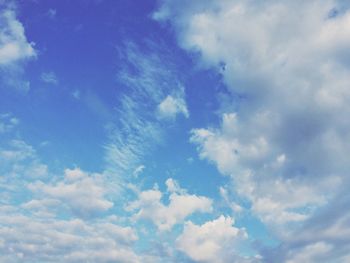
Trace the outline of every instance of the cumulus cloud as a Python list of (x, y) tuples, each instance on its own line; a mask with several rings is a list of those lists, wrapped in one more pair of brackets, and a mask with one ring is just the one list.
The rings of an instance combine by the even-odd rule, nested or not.
[[(129, 263), (143, 262), (133, 248), (139, 237), (132, 227), (119, 225), (115, 216), (110, 216), (102, 213), (112, 207), (113, 203), (106, 198), (108, 190), (102, 175), (98, 174), (89, 174), (77, 168), (73, 169), (66, 169), (63, 177), (49, 173), (47, 166), (41, 162), (35, 149), (27, 143), (21, 140), (12, 139), (0, 147), (0, 195), (1, 199), (0, 208), (0, 262), (22, 262), (118, 262)], [(12, 116), (4, 116), (10, 120)]]
[(16, 10), (10, 5), (7, 6), (3, 4), (0, 8), (0, 72), (1, 70), (0, 79), (0, 83), (5, 87), (9, 87), (26, 92), (30, 89), (30, 83), (23, 79), (24, 69), (23, 67), (25, 62), (36, 58), (37, 54), (36, 50), (34, 48), (34, 43), (27, 40), (24, 28), (21, 22), (16, 18)]
[(178, 94), (172, 95), (168, 95), (158, 106), (158, 113), (160, 118), (170, 119), (174, 119), (178, 114), (182, 114), (183, 115), (187, 118), (189, 117), (189, 114), (186, 103), (183, 97), (183, 90), (182, 92), (178, 92)]
[(122, 227), (106, 220), (99, 220), (93, 223), (84, 221), (79, 219), (67, 219), (67, 220), (28, 216), (19, 212), (17, 208), (1, 206), (0, 209), (0, 221), (1, 219), (0, 232), (1, 239), (0, 246), (0, 260), (4, 262), (87, 262), (91, 261), (96, 262), (120, 262), (127, 263), (142, 262), (132, 249), (132, 244), (138, 239), (137, 235), (133, 229), (129, 227)]
[(212, 200), (206, 197), (188, 194), (185, 189), (180, 188), (176, 181), (170, 178), (166, 182), (167, 187), (169, 194), (169, 204), (165, 205), (162, 200), (163, 196), (162, 192), (155, 188), (148, 190), (142, 191), (138, 193), (138, 199), (129, 203), (125, 208), (129, 211), (137, 211), (133, 216), (134, 220), (144, 219), (149, 220), (155, 224), (159, 230), (163, 231), (170, 230), (174, 225), (182, 222), (187, 217), (196, 212), (206, 213), (212, 211)]
[(232, 218), (221, 215), (220, 217), (212, 221), (209, 221), (201, 225), (194, 224), (190, 221), (185, 224), (182, 234), (177, 238), (176, 243), (178, 249), (183, 252), (196, 262), (216, 262), (220, 263), (227, 262), (231, 262), (235, 259), (235, 262), (245, 262), (242, 260), (238, 261), (235, 249), (235, 246), (240, 242), (248, 237), (244, 229), (240, 229), (233, 226), (234, 222)]
[[(239, 195), (248, 199), (252, 204), (251, 209), (265, 222), (269, 223), (275, 227), (279, 224), (283, 224), (288, 222), (303, 221), (313, 212), (313, 208), (325, 203), (328, 197), (326, 192), (332, 189), (336, 189), (340, 182), (340, 178), (334, 177), (315, 182), (311, 187), (308, 183), (307, 179), (295, 177), (285, 178), (275, 175), (284, 172), (286, 159), (284, 154), (277, 155), (276, 157), (268, 162), (262, 160), (268, 151), (266, 141), (262, 138), (243, 144), (238, 139), (242, 136), (236, 133), (239, 128), (239, 124), (236, 114), (224, 114), (221, 127), (218, 129), (204, 129), (194, 130), (192, 134), (191, 141), (199, 145), (198, 149), (201, 157), (214, 162), (222, 173), (231, 177), (236, 185), (235, 190)], [(231, 207), (235, 207), (234, 203)]]
[(4, 189), (17, 188), (23, 187), (24, 183), (34, 179), (43, 178), (47, 177), (48, 171), (48, 166), (41, 162), (41, 161), (37, 154), (36, 150), (33, 147), (22, 140), (14, 139), (8, 141), (6, 145), (0, 147), (0, 160), (1, 164), (0, 169), (0, 179), (1, 185)]
[[(343, 185), (350, 185), (347, 174), (350, 164), (346, 156), (350, 155), (350, 126), (349, 119), (350, 107), (348, 103), (350, 97), (349, 78), (350, 11), (341, 1), (329, 0), (322, 2), (316, 1), (295, 1), (281, 2), (272, 0), (266, 1), (207, 1), (203, 2), (171, 1), (165, 0), (154, 15), (154, 19), (170, 21), (178, 35), (179, 43), (187, 51), (200, 53), (200, 65), (221, 71), (223, 81), (231, 93), (229, 96), (233, 99), (240, 95), (233, 106), (224, 104), (221, 109), (223, 122), (219, 128), (208, 128), (193, 130), (192, 141), (198, 146), (199, 154), (214, 163), (222, 173), (230, 176), (234, 182), (234, 191), (250, 200), (252, 210), (269, 226), (294, 222), (305, 222), (311, 218), (316, 211), (326, 204), (333, 206), (337, 203), (335, 193), (344, 191), (339, 188)], [(286, 242), (284, 252), (291, 260), (293, 251), (303, 253), (313, 260), (313, 253), (321, 250), (334, 258), (347, 255), (335, 248), (334, 244), (343, 241), (346, 235), (340, 233), (329, 245), (328, 238), (299, 243), (299, 250), (294, 250), (295, 244), (286, 237), (280, 239)], [(326, 217), (312, 221), (317, 225), (322, 225)], [(343, 218), (345, 211), (341, 210), (336, 216)]]
[(15, 11), (9, 8), (4, 9), (0, 10), (0, 23), (1, 27), (0, 34), (0, 66), (8, 66), (19, 61), (30, 59), (36, 57), (36, 52), (34, 48), (34, 44), (28, 41), (25, 35), (25, 31), (23, 26), (21, 22), (17, 20), (16, 16)]
[(106, 211), (112, 207), (113, 203), (105, 198), (106, 190), (104, 186), (104, 181), (102, 175), (98, 174), (92, 174), (90, 175), (77, 168), (73, 170), (67, 169), (65, 171), (65, 175), (64, 180), (53, 183), (45, 183), (40, 181), (32, 183), (28, 186), (31, 191), (44, 198), (52, 198), (60, 201), (62, 205), (68, 206), (72, 212), (79, 216), (85, 217), (93, 216), (102, 212)]

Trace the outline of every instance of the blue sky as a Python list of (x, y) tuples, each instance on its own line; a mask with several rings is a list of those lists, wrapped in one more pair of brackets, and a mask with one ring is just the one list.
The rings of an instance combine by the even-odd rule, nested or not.
[(349, 185), (350, 124), (349, 120), (350, 78), (350, 13), (348, 3), (340, 0), (282, 1), (218, 1), (148, 0), (144, 1), (110, 0), (45, 1), (41, 0), (15, 1), (0, 1), (0, 262), (194, 262), (350, 262)]

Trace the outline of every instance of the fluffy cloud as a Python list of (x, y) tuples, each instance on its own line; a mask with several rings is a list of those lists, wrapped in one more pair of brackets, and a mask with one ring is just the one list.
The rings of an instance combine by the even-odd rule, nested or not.
[(169, 205), (164, 205), (162, 201), (163, 193), (157, 189), (146, 190), (138, 193), (138, 200), (129, 203), (126, 207), (127, 210), (132, 211), (137, 211), (133, 217), (135, 220), (142, 219), (146, 219), (151, 221), (162, 231), (171, 229), (174, 225), (182, 222), (187, 217), (196, 212), (201, 212), (203, 213), (212, 211), (212, 202), (208, 197), (187, 194), (185, 190), (179, 187), (177, 183), (171, 178), (166, 181), (167, 188), (169, 193)]
[(235, 184), (235, 190), (239, 195), (248, 199), (252, 204), (251, 208), (262, 220), (275, 226), (289, 222), (301, 221), (306, 219), (313, 211), (313, 208), (325, 203), (328, 197), (327, 192), (339, 186), (340, 178), (334, 177), (315, 182), (312, 186), (308, 184), (307, 178), (300, 178), (296, 177), (284, 178), (277, 175), (286, 171), (285, 166), (286, 158), (284, 154), (276, 155), (274, 159), (268, 160), (264, 159), (269, 150), (266, 141), (262, 138), (243, 144), (240, 142), (239, 125), (236, 114), (224, 114), (221, 127), (218, 129), (204, 129), (194, 130), (192, 134), (191, 140), (199, 146), (200, 157), (214, 162), (222, 173), (231, 177)]
[(0, 260), (4, 262), (91, 262), (120, 262), (127, 263), (141, 262), (140, 258), (133, 252), (132, 245), (138, 238), (134, 230), (129, 227), (122, 227), (106, 220), (91, 223), (77, 219), (62, 220), (39, 217), (29, 217), (13, 208), (2, 206), (0, 216)]
[(35, 150), (32, 146), (21, 140), (15, 139), (10, 140), (0, 148), (0, 183), (1, 195), (4, 202), (10, 202), (13, 196), (19, 195), (23, 190), (28, 182), (34, 179), (44, 179), (48, 174), (48, 166), (42, 163)]
[(86, 217), (92, 216), (105, 211), (112, 207), (113, 203), (105, 198), (106, 190), (102, 176), (103, 175), (95, 174), (90, 175), (77, 168), (73, 170), (69, 169), (65, 170), (65, 176), (63, 180), (50, 184), (39, 181), (31, 184), (28, 186), (31, 191), (44, 198), (48, 198), (60, 201), (62, 205), (64, 204), (70, 208), (72, 212), (79, 216)]
[(168, 95), (158, 106), (158, 113), (160, 118), (170, 119), (174, 119), (178, 114), (183, 114), (187, 119), (189, 116), (189, 114), (186, 103), (183, 97), (183, 90), (182, 92), (178, 92), (178, 94), (172, 95)]
[[(177, 248), (183, 252), (196, 262), (216, 262), (220, 263), (227, 262), (232, 262), (233, 259), (237, 257), (234, 250), (238, 243), (247, 238), (247, 234), (244, 229), (240, 229), (233, 226), (234, 220), (229, 217), (221, 216), (213, 221), (209, 221), (201, 225), (196, 225), (191, 222), (187, 222), (184, 227), (183, 233), (176, 239)], [(243, 259), (238, 262), (244, 262)]]
[[(1, 191), (0, 218), (0, 261), (13, 263), (20, 262), (112, 262), (134, 263), (141, 262), (141, 258), (134, 251), (133, 247), (138, 238), (136, 231), (130, 227), (118, 225), (116, 216), (110, 216), (101, 213), (112, 207), (113, 203), (105, 198), (108, 192), (103, 175), (97, 174), (89, 174), (79, 169), (65, 169), (64, 178), (48, 172), (47, 166), (41, 162), (35, 149), (24, 141), (16, 139), (12, 139), (0, 148), (0, 187)], [(5, 115), (6, 119), (11, 120), (12, 116)]]
[(25, 35), (25, 31), (23, 25), (16, 17), (15, 9), (0, 3), (1, 7), (0, 8), (0, 69), (2, 73), (0, 76), (0, 83), (4, 86), (14, 87), (19, 90), (28, 91), (30, 86), (29, 82), (22, 79), (23, 71), (23, 62), (36, 58), (37, 54), (34, 48), (34, 43), (28, 41)]
[[(180, 45), (187, 50), (200, 53), (200, 62), (202, 66), (216, 69), (221, 72), (224, 82), (231, 93), (229, 100), (234, 101), (232, 108), (226, 104), (221, 108), (223, 119), (221, 127), (193, 130), (192, 141), (197, 144), (200, 156), (214, 162), (222, 173), (230, 176), (234, 182), (234, 191), (250, 200), (252, 210), (269, 226), (311, 220), (314, 224), (328, 228), (334, 224), (326, 220), (327, 216), (312, 219), (316, 209), (327, 204), (336, 207), (337, 199), (336, 193), (344, 193), (341, 186), (350, 185), (347, 174), (350, 167), (347, 157), (350, 153), (350, 125), (349, 121), (350, 77), (349, 70), (350, 12), (342, 1), (328, 0), (321, 3), (317, 1), (293, 1), (283, 2), (271, 0), (267, 1), (208, 1), (203, 2), (165, 1), (153, 17), (159, 20), (169, 20), (177, 32)], [(339, 231), (339, 235), (331, 239), (325, 236), (306, 241), (290, 240), (291, 236), (282, 238), (284, 259), (293, 261), (293, 251), (305, 255), (304, 259), (315, 260), (313, 255), (319, 251), (331, 258), (346, 257), (345, 250), (334, 249), (344, 239), (346, 231)], [(342, 209), (336, 213), (339, 220), (346, 215)], [(341, 223), (343, 230), (348, 224)], [(322, 224), (328, 222), (329, 226)]]
[(1, 27), (0, 34), (0, 66), (4, 66), (9, 65), (18, 61), (24, 60), (36, 57), (36, 52), (33, 47), (34, 44), (29, 42), (26, 38), (23, 25), (16, 19), (16, 15), (14, 10), (8, 9), (4, 9), (0, 11), (0, 23)]

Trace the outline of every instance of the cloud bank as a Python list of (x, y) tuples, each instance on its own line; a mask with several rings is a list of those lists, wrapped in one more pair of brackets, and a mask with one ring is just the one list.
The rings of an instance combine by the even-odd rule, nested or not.
[[(337, 249), (337, 243), (347, 247), (346, 234), (350, 225), (337, 222), (346, 216), (346, 210), (341, 209), (337, 214), (338, 218), (328, 222), (325, 228), (318, 228), (322, 234), (330, 228), (337, 232), (332, 238), (324, 233), (322, 238), (310, 235), (302, 242), (284, 227), (293, 223), (291, 229), (304, 227), (306, 232), (312, 231), (307, 226), (309, 222), (323, 226), (326, 216), (321, 217), (315, 212), (322, 208), (336, 206), (339, 197), (335, 194), (343, 191), (343, 185), (350, 185), (348, 177), (350, 145), (349, 101), (350, 97), (349, 76), (350, 13), (342, 1), (293, 1), (283, 2), (271, 0), (267, 1), (238, 1), (194, 1), (190, 3), (183, 1), (163, 1), (159, 9), (153, 16), (157, 21), (169, 21), (177, 33), (179, 45), (189, 51), (200, 55), (199, 64), (203, 67), (213, 68), (220, 72), (230, 94), (226, 99), (233, 102), (231, 106), (226, 103), (221, 107), (222, 119), (221, 126), (193, 130), (191, 140), (197, 145), (200, 156), (214, 163), (222, 174), (228, 175), (234, 181), (231, 190), (250, 202), (252, 211), (279, 236), (284, 248), (277, 260), (266, 255), (267, 262), (284, 261), (296, 262), (302, 258), (325, 263), (330, 259), (341, 262), (349, 254), (343, 249)], [(329, 208), (330, 215), (334, 210)], [(294, 258), (299, 253), (299, 259)]]

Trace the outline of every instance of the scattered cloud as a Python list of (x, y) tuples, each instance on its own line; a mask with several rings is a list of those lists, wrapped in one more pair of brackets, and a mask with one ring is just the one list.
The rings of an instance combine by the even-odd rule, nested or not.
[(17, 20), (16, 15), (14, 10), (9, 8), (4, 9), (0, 10), (0, 23), (1, 27), (0, 34), (0, 67), (8, 66), (19, 61), (35, 58), (37, 54), (34, 48), (34, 43), (30, 42), (26, 39), (25, 32), (24, 28), (21, 22)]
[(183, 89), (182, 92), (178, 92), (178, 94), (173, 95), (169, 95), (163, 100), (161, 102), (158, 106), (158, 113), (160, 118), (169, 119), (174, 119), (178, 114), (182, 114), (183, 115), (187, 118), (189, 117), (189, 114), (186, 103), (183, 97)]
[(7, 133), (13, 130), (19, 123), (19, 119), (13, 116), (12, 114), (8, 113), (3, 113), (5, 114), (0, 114), (0, 134), (3, 133)]
[(146, 167), (143, 165), (138, 166), (136, 169), (135, 169), (133, 173), (134, 177), (136, 177), (136, 178), (143, 172)]
[[(239, 140), (241, 135), (235, 134), (238, 130), (239, 125), (236, 114), (223, 115), (222, 126), (218, 129), (205, 129), (193, 130), (191, 141), (197, 144), (200, 157), (207, 159), (215, 163), (221, 173), (230, 176), (234, 182), (235, 186), (234, 191), (251, 202), (251, 208), (265, 223), (269, 223), (274, 227), (288, 223), (306, 220), (314, 212), (314, 208), (324, 204), (328, 197), (332, 193), (331, 189), (335, 189), (339, 186), (341, 179), (338, 177), (326, 178), (314, 182), (312, 186), (308, 183), (307, 178), (294, 177), (290, 178), (276, 177), (276, 174), (284, 173), (284, 163), (287, 158), (283, 155), (278, 155), (269, 162), (262, 162), (261, 160), (268, 151), (266, 141), (262, 138), (254, 139), (252, 143), (246, 142), (242, 145)], [(234, 202), (229, 206), (238, 208)], [(223, 193), (227, 193), (227, 186), (226, 189)]]
[(25, 35), (25, 30), (21, 22), (16, 18), (16, 11), (12, 6), (8, 5), (0, 9), (0, 72), (1, 70), (0, 79), (2, 86), (14, 88), (21, 91), (27, 92), (30, 88), (30, 83), (23, 79), (23, 70), (24, 62), (37, 58), (37, 52), (34, 48), (34, 43), (28, 41)]
[(105, 198), (107, 188), (105, 187), (102, 175), (96, 174), (89, 175), (77, 168), (73, 170), (67, 169), (65, 171), (65, 175), (64, 180), (53, 183), (46, 183), (39, 181), (28, 185), (29, 189), (35, 194), (44, 198), (48, 198), (61, 201), (61, 205), (66, 206), (76, 215), (82, 217), (90, 217), (106, 211), (112, 207), (113, 203)]
[(166, 181), (167, 189), (169, 193), (169, 204), (167, 205), (163, 204), (162, 200), (163, 196), (162, 192), (155, 188), (148, 190), (142, 191), (138, 193), (138, 199), (129, 203), (126, 207), (126, 210), (131, 211), (137, 211), (133, 216), (134, 220), (145, 219), (152, 221), (160, 231), (165, 231), (170, 230), (176, 224), (182, 223), (185, 218), (196, 212), (207, 213), (212, 211), (212, 200), (207, 197), (187, 194), (185, 189), (180, 188), (176, 181), (170, 178)]
[[(281, 252), (284, 256), (281, 261), (318, 260), (317, 252), (328, 255), (327, 260), (348, 256), (346, 252), (336, 249), (336, 244), (342, 243), (346, 235), (340, 232), (331, 243), (325, 237), (306, 242), (297, 242), (299, 249), (294, 249), (295, 243), (289, 239), (301, 232), (299, 228), (311, 220), (318, 226), (328, 217), (316, 217), (317, 212), (326, 206), (336, 206), (335, 194), (341, 192), (344, 185), (350, 186), (347, 174), (350, 167), (346, 156), (350, 155), (350, 125), (348, 118), (350, 112), (349, 71), (349, 32), (350, 10), (339, 1), (328, 0), (324, 2), (310, 1), (277, 2), (273, 1), (208, 1), (204, 3), (180, 1), (175, 2), (164, 0), (153, 17), (160, 21), (167, 20), (172, 24), (178, 36), (179, 44), (186, 50), (200, 54), (198, 63), (205, 68), (213, 68), (220, 72), (229, 92), (227, 96), (235, 101), (235, 105), (223, 104), (220, 109), (223, 124), (218, 128), (211, 127), (193, 130), (191, 141), (196, 144), (201, 157), (214, 163), (220, 172), (232, 178), (232, 182), (227, 188), (248, 199), (251, 204), (251, 209), (271, 230), (275, 225), (288, 226), (294, 221), (294, 227), (289, 227), (289, 235), (285, 235), (285, 227), (276, 232), (285, 247)], [(336, 214), (339, 221), (346, 215), (345, 209)]]
[(14, 185), (14, 183), (18, 183), (18, 187), (22, 185), (21, 181), (26, 181), (37, 178), (45, 178), (48, 173), (48, 169), (47, 165), (43, 164), (38, 156), (36, 151), (33, 147), (22, 140), (14, 139), (9, 141), (7, 146), (0, 147), (0, 160), (2, 164), (0, 168), (0, 172), (1, 178), (5, 187), (7, 181), (8, 185)]
[(86, 261), (134, 263), (142, 261), (132, 249), (132, 244), (138, 239), (137, 235), (133, 229), (129, 227), (122, 227), (106, 220), (99, 220), (95, 222), (88, 222), (78, 219), (66, 219), (68, 220), (30, 216), (19, 212), (16, 208), (1, 206), (0, 220), (1, 220), (0, 234), (1, 238), (0, 251), (0, 260), (4, 262), (29, 262), (33, 261), (56, 262), (77, 262)]
[(57, 85), (58, 83), (58, 79), (55, 73), (51, 71), (49, 72), (43, 72), (40, 76), (41, 81), (43, 81), (43, 82), (48, 84)]
[(240, 229), (233, 226), (234, 222), (232, 218), (221, 215), (220, 217), (212, 221), (208, 221), (201, 225), (194, 224), (190, 221), (185, 224), (182, 234), (177, 238), (176, 243), (178, 249), (183, 252), (196, 262), (216, 262), (220, 263), (229, 262), (245, 262), (242, 257), (240, 260), (235, 249), (239, 243), (248, 238), (246, 231), (244, 229)]
[[(110, 126), (109, 143), (105, 146), (106, 150), (106, 160), (109, 165), (107, 172), (111, 174), (117, 174), (132, 175), (134, 170), (142, 164), (144, 156), (150, 153), (155, 146), (161, 142), (164, 136), (163, 128), (155, 115), (158, 106), (167, 95), (181, 93), (180, 88), (170, 88), (181, 86), (178, 79), (177, 70), (171, 63), (167, 55), (167, 51), (158, 45), (150, 44), (141, 48), (133, 43), (129, 42), (120, 50), (121, 65), (118, 74), (118, 81), (122, 86), (127, 87), (120, 96), (119, 104), (116, 113), (118, 118), (114, 124)], [(167, 56), (167, 60), (163, 58)]]

